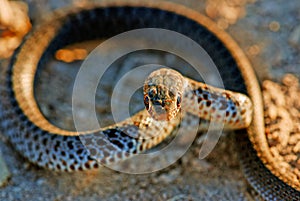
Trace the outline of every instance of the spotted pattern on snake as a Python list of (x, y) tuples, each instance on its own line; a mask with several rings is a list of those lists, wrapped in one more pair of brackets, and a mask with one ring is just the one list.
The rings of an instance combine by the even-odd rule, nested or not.
[[(251, 68), (245, 60), (243, 54), (233, 40), (221, 30), (217, 29), (215, 24), (198, 13), (186, 8), (169, 3), (153, 2), (130, 2), (113, 1), (100, 4), (98, 6), (92, 5), (84, 8), (55, 13), (52, 18), (35, 29), (26, 39), (14, 55), (9, 66), (1, 70), (5, 78), (1, 80), (0, 89), (0, 116), (2, 131), (10, 140), (12, 144), (22, 155), (35, 164), (52, 169), (65, 171), (82, 170), (94, 167), (98, 167), (98, 163), (93, 159), (78, 136), (69, 132), (62, 132), (59, 128), (55, 129), (47, 124), (44, 117), (38, 114), (38, 109), (26, 103), (32, 99), (24, 96), (24, 91), (32, 94), (32, 87), (36, 69), (44, 65), (49, 57), (53, 57), (55, 51), (69, 44), (86, 40), (107, 38), (129, 30), (148, 27), (169, 29), (188, 36), (203, 47), (210, 56), (216, 65), (224, 82), (225, 89), (231, 90), (250, 95), (254, 105), (254, 113), (252, 123), (249, 130), (242, 129), (237, 132), (237, 144), (241, 145), (240, 158), (246, 178), (256, 191), (266, 200), (300, 200), (299, 192), (275, 176), (264, 164), (257, 155), (246, 133), (248, 131), (250, 138), (253, 133), (256, 135), (263, 130), (260, 94), (257, 80)], [(103, 155), (108, 152), (118, 160), (126, 154), (122, 150), (128, 149), (132, 153), (143, 149), (138, 138), (131, 137), (140, 133), (134, 132), (125, 138), (130, 142), (123, 140), (125, 127), (120, 124), (106, 130), (79, 136), (87, 136), (86, 142), (96, 149), (98, 144), (107, 146)], [(165, 133), (171, 132), (178, 122), (174, 122), (170, 129), (167, 125)], [(95, 136), (100, 136), (100, 140), (88, 141)], [(159, 139), (149, 141), (158, 143), (164, 137), (158, 137)], [(113, 139), (114, 144), (108, 144), (109, 139)], [(149, 115), (143, 111), (141, 115)], [(263, 151), (258, 154), (263, 157)], [(145, 147), (150, 148), (151, 143)], [(142, 125), (147, 127), (147, 122)], [(20, 77), (25, 77), (24, 81)], [(108, 162), (112, 159), (107, 158)]]

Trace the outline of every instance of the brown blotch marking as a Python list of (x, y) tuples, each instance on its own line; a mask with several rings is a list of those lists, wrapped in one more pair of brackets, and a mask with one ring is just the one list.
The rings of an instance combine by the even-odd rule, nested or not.
[(140, 149), (138, 150), (143, 151), (144, 150), (143, 145), (144, 147), (144, 144), (138, 148)]
[(58, 149), (60, 146), (60, 141), (56, 141), (54, 148), (55, 151), (58, 151)]
[(208, 100), (208, 94), (203, 94), (203, 99)]
[(235, 111), (234, 111), (232, 115), (233, 118), (235, 118), (237, 114)]
[(129, 142), (127, 145), (129, 149), (132, 149), (134, 144), (132, 143), (134, 142)]
[[(20, 130), (22, 130), (22, 132), (25, 128), (25, 127), (22, 123), (20, 126)], [(1, 119), (0, 119), (1, 121), (3, 120)]]
[(230, 114), (230, 112), (228, 111), (226, 111), (226, 116), (227, 118)]
[(203, 99), (200, 97), (199, 96), (197, 101), (198, 101), (199, 104)]
[(99, 166), (98, 162), (97, 164), (96, 162), (93, 166), (94, 168), (98, 168)]
[(89, 145), (93, 143), (93, 140), (90, 138), (85, 138), (84, 140), (84, 144), (87, 145)]
[(201, 94), (203, 93), (203, 90), (200, 88), (199, 87), (196, 91), (196, 93)]
[(57, 163), (56, 168), (59, 170), (61, 170), (61, 166), (58, 164)]
[(69, 149), (74, 149), (74, 147), (72, 141), (69, 141), (68, 140), (67, 145)]
[(122, 152), (117, 152), (117, 157), (121, 159), (122, 157)]
[(74, 171), (75, 169), (75, 167), (72, 163), (69, 167), (70, 169)]
[(25, 136), (23, 136), (27, 139), (28, 139), (30, 135), (29, 132), (26, 132)]
[(118, 140), (110, 140), (110, 142), (118, 147), (118, 148), (123, 149), (124, 148), (124, 144), (122, 143)]
[(67, 162), (64, 160), (62, 160), (62, 162), (63, 166), (67, 166)]
[(246, 109), (242, 109), (241, 114), (245, 114), (246, 113)]
[(210, 107), (212, 103), (209, 99), (206, 103), (206, 106), (209, 107)]
[(113, 157), (109, 158), (109, 162), (113, 163), (114, 161), (115, 163), (115, 159), (116, 158)]
[(105, 146), (106, 144), (106, 142), (102, 139), (98, 139), (96, 142), (98, 146)]
[(34, 135), (33, 140), (36, 141), (38, 140), (38, 135)]
[(45, 147), (47, 144), (48, 140), (49, 139), (45, 138), (42, 140), (42, 143)]
[(40, 145), (38, 144), (36, 144), (35, 149), (38, 151), (40, 149)]
[(80, 149), (76, 151), (77, 155), (81, 155), (83, 153), (83, 149)]
[(49, 163), (45, 163), (45, 165), (48, 169), (52, 169)]
[(88, 163), (86, 163), (84, 164), (85, 168), (90, 169), (90, 164)]
[(109, 145), (106, 146), (106, 150), (116, 151), (114, 150), (116, 150), (115, 147), (109, 144)]
[(104, 158), (106, 158), (111, 155), (109, 153), (107, 150), (104, 150), (103, 153)]
[(37, 160), (39, 161), (43, 160), (42, 159), (43, 154), (41, 153), (40, 153)]
[(100, 163), (105, 164), (107, 163), (105, 158), (104, 158), (100, 160)]
[(139, 115), (138, 119), (143, 119), (143, 115)]
[(224, 94), (227, 99), (231, 99), (230, 93), (229, 95), (227, 92), (222, 93)]

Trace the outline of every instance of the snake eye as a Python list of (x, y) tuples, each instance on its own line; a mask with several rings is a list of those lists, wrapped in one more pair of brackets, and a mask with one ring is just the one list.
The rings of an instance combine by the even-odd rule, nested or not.
[(156, 89), (154, 88), (152, 88), (149, 92), (148, 94), (150, 98), (153, 98), (154, 97), (156, 93)]
[(144, 103), (147, 110), (149, 109), (149, 97), (146, 95), (144, 98)]
[(179, 95), (177, 98), (177, 106), (179, 109), (181, 102), (181, 97)]

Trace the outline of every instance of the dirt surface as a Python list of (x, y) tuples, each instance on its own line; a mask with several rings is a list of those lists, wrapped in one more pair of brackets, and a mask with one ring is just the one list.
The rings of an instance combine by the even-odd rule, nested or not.
[[(205, 160), (198, 160), (200, 145), (196, 141), (182, 158), (168, 168), (150, 174), (140, 175), (135, 175), (120, 173), (104, 167), (98, 170), (76, 173), (57, 173), (42, 169), (30, 164), (13, 150), (4, 137), (1, 137), (0, 145), (3, 156), (12, 175), (6, 187), (0, 189), (0, 200), (50, 200), (54, 201), (67, 200), (256, 200), (260, 199), (246, 182), (240, 169), (237, 153), (234, 144), (234, 137), (231, 133), (223, 135), (212, 153)], [(208, 15), (229, 32), (247, 54), (255, 69), (260, 80), (267, 79), (279, 80), (286, 72), (300, 75), (299, 47), (300, 35), (299, 27), (300, 13), (300, 1), (295, 0), (291, 1), (269, 0), (255, 2), (243, 0), (239, 1), (235, 0), (221, 1), (202, 1), (190, 0), (184, 1), (174, 0)], [(61, 88), (61, 84), (70, 83), (70, 87), (80, 63), (66, 64), (52, 61), (41, 74), (41, 84), (37, 87), (40, 92), (38, 96), (43, 111), (57, 126), (72, 128), (71, 108), (70, 104), (71, 96), (70, 88)], [(38, 22), (41, 14), (62, 6), (81, 3), (78, 1), (40, 1), (28, 0), (31, 18), (33, 18), (33, 25)], [(151, 53), (148, 59), (153, 59), (174, 62), (174, 58), (167, 55), (159, 56)], [(54, 87), (55, 91), (50, 95), (49, 86)], [(104, 102), (109, 100), (101, 93), (100, 99), (104, 98)], [(96, 110), (102, 112), (106, 109), (100, 106)], [(129, 59), (128, 63), (137, 62), (133, 59)], [(6, 65), (6, 61), (2, 61), (1, 65)], [(56, 74), (69, 75), (60, 77)], [(110, 93), (107, 88), (106, 97)]]
[(278, 162), (279, 171), (288, 178), (295, 183), (299, 183), (300, 179), (300, 140), (300, 108), (299, 101), (300, 95), (299, 80), (291, 74), (286, 74), (283, 78), (281, 85), (270, 81), (264, 81), (263, 86), (263, 96), (265, 109), (265, 113), (266, 135), (271, 152), (273, 156)]

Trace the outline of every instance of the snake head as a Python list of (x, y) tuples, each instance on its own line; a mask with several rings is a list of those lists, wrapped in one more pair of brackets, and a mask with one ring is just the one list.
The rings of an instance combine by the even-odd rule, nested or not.
[(177, 72), (173, 70), (169, 69), (163, 69), (165, 68), (152, 72), (146, 80), (144, 86), (144, 102), (145, 106), (151, 117), (157, 120), (166, 120), (168, 121), (176, 117), (179, 112), (181, 108), (182, 93), (183, 83), (183, 77)]

